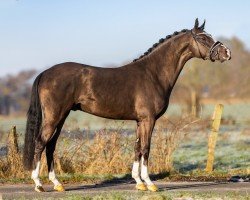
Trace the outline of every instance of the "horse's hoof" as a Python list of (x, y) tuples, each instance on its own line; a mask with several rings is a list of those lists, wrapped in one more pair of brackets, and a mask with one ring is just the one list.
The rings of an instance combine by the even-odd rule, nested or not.
[(42, 186), (36, 186), (35, 189), (36, 192), (45, 192), (45, 191)]
[(54, 190), (59, 191), (57, 192), (61, 192), (65, 191), (64, 187), (61, 185), (56, 185), (55, 187), (54, 185)]
[(147, 189), (146, 185), (143, 183), (139, 183), (141, 184), (137, 184), (136, 187), (137, 190), (146, 191)]
[(158, 187), (157, 186), (153, 184), (153, 185), (146, 186), (148, 187), (146, 188), (150, 191), (154, 192), (158, 191)]

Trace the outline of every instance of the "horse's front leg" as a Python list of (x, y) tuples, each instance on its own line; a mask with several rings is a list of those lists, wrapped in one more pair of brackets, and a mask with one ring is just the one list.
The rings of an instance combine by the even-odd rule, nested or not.
[[(148, 173), (148, 162), (150, 147), (152, 132), (154, 127), (155, 121), (156, 120), (152, 117), (153, 118), (148, 118), (139, 122), (138, 121), (137, 135), (140, 137), (137, 137), (138, 144), (136, 143), (137, 150), (141, 150), (139, 152), (137, 151), (136, 153), (136, 157), (138, 154), (140, 159), (141, 158), (139, 161), (141, 160), (141, 176), (142, 180), (144, 180), (147, 186), (147, 189), (151, 191), (157, 191), (158, 189), (153, 183), (150, 179)], [(138, 186), (141, 185), (140, 182), (135, 179), (137, 183), (137, 190), (138, 188), (139, 190)], [(133, 170), (136, 162), (136, 161), (135, 162), (133, 168)], [(137, 163), (139, 167), (139, 162)], [(144, 188), (140, 190), (145, 190)], [(144, 186), (146, 189), (145, 185)]]
[(137, 128), (136, 139), (134, 149), (135, 153), (135, 157), (132, 170), (132, 177), (135, 179), (136, 183), (136, 189), (144, 191), (148, 190), (147, 189), (146, 185), (143, 183), (140, 177), (140, 173), (139, 168), (140, 170), (141, 153), (141, 140), (140, 127), (140, 123), (137, 123)]
[(151, 138), (153, 130), (155, 123), (155, 119), (153, 118), (149, 118), (146, 120), (141, 122), (141, 152), (142, 156), (141, 161), (141, 177), (145, 182), (147, 186), (148, 190), (153, 191), (155, 191), (154, 192), (158, 190), (157, 186), (150, 180), (148, 172), (148, 161), (150, 149)]

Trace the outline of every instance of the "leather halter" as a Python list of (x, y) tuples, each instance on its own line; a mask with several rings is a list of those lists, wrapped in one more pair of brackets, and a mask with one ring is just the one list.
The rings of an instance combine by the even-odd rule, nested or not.
[[(211, 47), (207, 47), (209, 46), (202, 44), (204, 43), (199, 43), (202, 45), (208, 48), (209, 50), (209, 58), (211, 61), (215, 61), (216, 60), (212, 59), (212, 53), (213, 53), (215, 48), (223, 43), (219, 42), (221, 41), (216, 41), (216, 43), (215, 41)], [(204, 60), (208, 57), (203, 57), (200, 50), (197, 39), (197, 36), (202, 35), (206, 35), (212, 38), (212, 36), (208, 34), (204, 33), (202, 33), (194, 34), (192, 30), (191, 32), (193, 37), (197, 45), (197, 47), (199, 51), (200, 57)], [(219, 54), (218, 53), (217, 51), (215, 56)]]

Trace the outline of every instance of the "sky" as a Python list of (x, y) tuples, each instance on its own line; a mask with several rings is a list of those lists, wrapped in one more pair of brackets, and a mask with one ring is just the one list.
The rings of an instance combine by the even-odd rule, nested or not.
[(236, 36), (244, 42), (247, 48), (250, 48), (250, 1), (244, 0), (239, 1), (227, 0), (219, 0), (201, 1), (196, 0), (182, 1), (154, 0), (156, 1), (138, 0), (107, 0), (103, 1), (91, 0), (8, 0), (0, 0), (0, 77), (4, 77), (8, 74), (15, 74), (22, 70), (31, 69), (43, 70), (56, 64), (68, 61), (77, 62), (102, 67), (116, 65), (116, 66), (134, 59), (144, 52), (161, 38), (176, 31), (186, 28), (190, 29), (193, 27), (195, 18), (199, 17), (200, 23), (206, 18), (206, 31), (216, 37), (225, 37), (229, 38)]

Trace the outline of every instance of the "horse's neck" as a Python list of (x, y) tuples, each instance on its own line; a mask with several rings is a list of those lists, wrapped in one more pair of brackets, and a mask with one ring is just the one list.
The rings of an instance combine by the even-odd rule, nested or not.
[[(193, 55), (189, 48), (190, 35), (186, 34), (182, 34), (184, 35), (177, 36), (168, 41), (164, 44), (157, 50), (150, 55), (148, 56), (147, 61), (148, 59), (147, 67), (150, 71), (159, 81), (162, 86), (165, 90), (168, 90), (173, 88), (176, 82), (178, 77), (186, 62), (193, 57)], [(173, 41), (170, 40), (175, 40)]]

